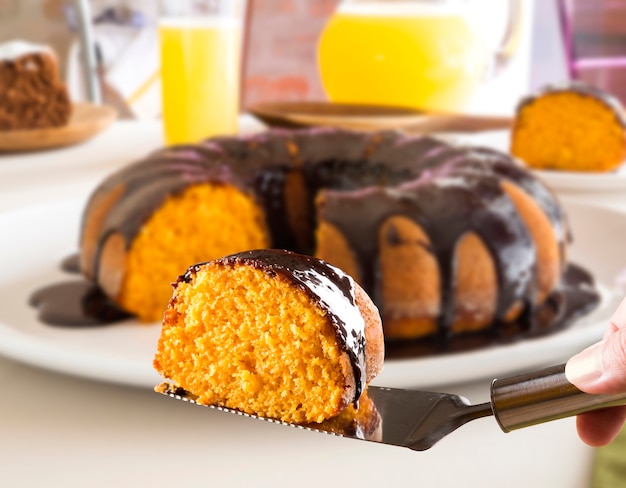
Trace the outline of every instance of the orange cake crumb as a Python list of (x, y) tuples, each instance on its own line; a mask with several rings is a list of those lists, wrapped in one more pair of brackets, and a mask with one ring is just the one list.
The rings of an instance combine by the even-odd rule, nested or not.
[[(258, 255), (296, 256), (311, 261), (316, 259), (280, 251), (263, 250), (241, 253), (245, 258), (232, 256), (193, 267), (177, 281), (173, 297), (164, 315), (162, 331), (154, 364), (158, 372), (198, 398), (197, 403), (222, 406), (243, 412), (295, 423), (319, 422), (337, 415), (354, 401), (359, 379), (345, 344), (339, 339), (338, 330), (331, 318), (334, 312), (314, 297), (297, 281), (272, 264), (259, 263)], [(383, 351), (382, 328), (378, 315), (370, 314), (373, 306), (370, 301), (363, 319), (363, 339), (372, 338), (364, 374), (369, 381), (382, 367)], [(352, 303), (360, 318), (358, 304)]]
[(269, 245), (262, 212), (251, 198), (231, 186), (215, 184), (193, 185), (180, 194), (168, 197), (166, 201), (148, 220), (132, 243), (125, 262), (126, 273), (120, 291), (119, 300), (124, 309), (136, 314), (143, 321), (160, 321), (171, 294), (170, 283), (193, 263), (215, 259), (230, 253), (253, 248), (260, 248)]
[(533, 168), (542, 169), (577, 171), (596, 171), (603, 172), (613, 170), (622, 164), (626, 155), (626, 134), (622, 109), (616, 101), (598, 90), (577, 85), (565, 88), (549, 89), (543, 93), (522, 102), (517, 112), (512, 136), (511, 153)]

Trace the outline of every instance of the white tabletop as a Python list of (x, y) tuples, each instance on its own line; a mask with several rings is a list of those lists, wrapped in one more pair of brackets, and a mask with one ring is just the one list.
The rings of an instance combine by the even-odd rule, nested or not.
[[(0, 357), (0, 486), (23, 487), (229, 486), (359, 486), (486, 487), (490, 486), (572, 488), (588, 486), (593, 452), (578, 439), (572, 418), (504, 434), (492, 417), (469, 422), (428, 451), (422, 452), (312, 433), (185, 404), (143, 389), (64, 375)], [(75, 147), (46, 152), (0, 156), (0, 212), (26, 205), (37, 195), (52, 199), (70, 196), (86, 197), (102, 176), (162, 145), (158, 123), (119, 122), (91, 141)], [(475, 403), (488, 400), (489, 380), (438, 388), (465, 396)]]

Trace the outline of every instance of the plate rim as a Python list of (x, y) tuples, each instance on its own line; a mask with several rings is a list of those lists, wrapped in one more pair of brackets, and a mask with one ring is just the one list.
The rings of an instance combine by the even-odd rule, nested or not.
[[(581, 336), (581, 342), (591, 343), (592, 338), (600, 338), (606, 326), (603, 317), (592, 324), (563, 330), (549, 335), (508, 344), (496, 345), (478, 350), (412, 359), (391, 359), (386, 361), (383, 371), (372, 383), (389, 387), (427, 387), (478, 380), (495, 372), (490, 363), (493, 358), (510, 356), (512, 352), (527, 351), (534, 345), (544, 349), (552, 349), (566, 338), (576, 334)], [(48, 341), (18, 329), (0, 317), (0, 355), (19, 362), (74, 376), (137, 387), (153, 387), (161, 378), (152, 368), (150, 363), (145, 364), (119, 358), (97, 359), (95, 364), (88, 351), (78, 352), (70, 347), (60, 347), (56, 341)], [(84, 199), (75, 197), (51, 203), (44, 201), (18, 208), (0, 212), (0, 223), (43, 212), (44, 216), (55, 209), (66, 208), (80, 213)], [(465, 363), (469, 361), (473, 363), (473, 370), (457, 370), (453, 378), (447, 377), (423, 378), (410, 384), (399, 376), (397, 370), (409, 367), (436, 368), (444, 364)], [(541, 364), (547, 364), (547, 360), (531, 356), (526, 362), (512, 361), (509, 368), (498, 367), (497, 372), (511, 372)], [(624, 219), (626, 214), (614, 209), (582, 202), (575, 202), (578, 206)], [(612, 287), (605, 283), (605, 287), (611, 291)], [(155, 336), (159, 332), (158, 328), (153, 330)], [(33, 308), (33, 320), (37, 320)], [(158, 327), (158, 323), (146, 327)]]

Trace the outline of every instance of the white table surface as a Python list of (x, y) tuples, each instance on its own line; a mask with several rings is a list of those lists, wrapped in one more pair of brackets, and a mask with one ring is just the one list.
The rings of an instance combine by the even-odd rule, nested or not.
[[(7, 487), (246, 486), (331, 486), (490, 487), (494, 486), (567, 488), (588, 487), (593, 451), (577, 438), (573, 418), (503, 434), (492, 417), (473, 421), (441, 441), (429, 451), (423, 452), (328, 436), (262, 422), (177, 402), (148, 390), (62, 375), (0, 357), (0, 486)], [(42, 195), (52, 200), (69, 196), (86, 196), (104, 175), (162, 145), (159, 123), (118, 122), (93, 140), (71, 148), (28, 154), (0, 155), (0, 211), (17, 208)], [(439, 389), (463, 395), (475, 403), (488, 400), (488, 380), (460, 385), (449, 385)], [(622, 202), (614, 200), (607, 205), (622, 207)]]

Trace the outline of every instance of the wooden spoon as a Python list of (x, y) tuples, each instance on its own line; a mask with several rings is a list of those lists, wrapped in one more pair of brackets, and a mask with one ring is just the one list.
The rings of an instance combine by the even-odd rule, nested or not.
[(369, 131), (380, 130), (400, 130), (415, 133), (469, 132), (504, 129), (509, 129), (513, 123), (511, 117), (459, 114), (427, 113), (412, 108), (370, 105), (345, 104), (325, 102), (274, 102), (255, 104), (247, 108), (249, 112), (271, 127), (285, 127), (289, 128), (323, 126)]

